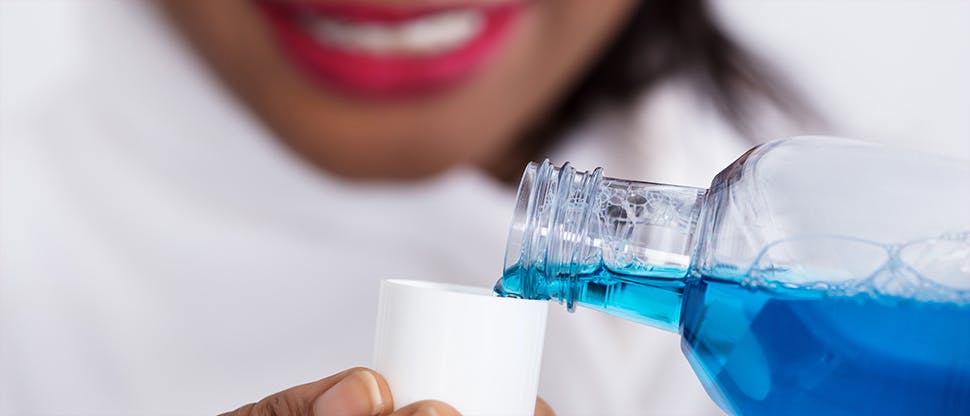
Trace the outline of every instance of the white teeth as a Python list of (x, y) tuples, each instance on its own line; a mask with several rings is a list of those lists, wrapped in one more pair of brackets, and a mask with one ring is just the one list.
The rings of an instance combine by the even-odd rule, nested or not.
[(345, 49), (380, 54), (408, 54), (431, 55), (452, 50), (468, 42), (481, 30), (483, 17), (480, 12), (469, 10), (438, 13), (411, 20), (405, 23), (391, 25), (370, 23), (356, 23), (324, 17), (315, 17), (307, 22), (310, 33), (320, 41)]

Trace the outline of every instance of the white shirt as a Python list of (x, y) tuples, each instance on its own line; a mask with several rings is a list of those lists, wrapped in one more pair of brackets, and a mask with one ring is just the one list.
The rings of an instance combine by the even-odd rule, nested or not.
[[(89, 68), (53, 88), (55, 94), (5, 128), (0, 156), (0, 415), (131, 415), (212, 414), (230, 410), (279, 390), (358, 365), (370, 365), (379, 279), (399, 277), (491, 286), (500, 274), (514, 191), (469, 168), (457, 168), (437, 178), (411, 184), (353, 183), (310, 168), (288, 152), (237, 104), (146, 8), (121, 2), (100, 7)], [(548, 327), (540, 393), (562, 415), (719, 414), (680, 352), (679, 336), (584, 309), (572, 314), (553, 304)], [(552, 156), (556, 164), (569, 160), (582, 169), (604, 166), (609, 176), (702, 186), (748, 146), (684, 87), (671, 83), (642, 100), (630, 115), (606, 112), (577, 130)]]

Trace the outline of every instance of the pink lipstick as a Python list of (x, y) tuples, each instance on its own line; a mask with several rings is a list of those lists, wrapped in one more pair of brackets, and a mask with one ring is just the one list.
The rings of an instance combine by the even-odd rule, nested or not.
[(305, 2), (259, 1), (260, 9), (267, 18), (276, 38), (290, 59), (314, 80), (347, 95), (367, 97), (382, 97), (433, 93), (466, 80), (485, 65), (506, 40), (506, 36), (526, 5), (521, 2), (506, 2), (498, 4), (421, 7), (417, 6), (405, 8), (357, 3), (319, 4)]

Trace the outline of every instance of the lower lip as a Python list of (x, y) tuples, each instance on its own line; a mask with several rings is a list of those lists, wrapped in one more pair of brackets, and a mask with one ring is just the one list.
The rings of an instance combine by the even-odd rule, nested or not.
[(409, 18), (404, 13), (416, 16), (434, 11), (391, 11), (363, 6), (347, 6), (310, 9), (305, 4), (291, 5), (276, 1), (260, 1), (260, 9), (267, 18), (274, 34), (289, 58), (314, 80), (348, 95), (364, 97), (385, 97), (419, 95), (432, 93), (461, 84), (489, 62), (507, 38), (507, 34), (524, 8), (522, 3), (514, 2), (482, 7), (483, 26), (477, 34), (463, 45), (439, 54), (422, 56), (383, 55), (343, 49), (319, 40), (308, 34), (299, 22), (309, 14), (349, 20), (394, 21), (398, 22)]

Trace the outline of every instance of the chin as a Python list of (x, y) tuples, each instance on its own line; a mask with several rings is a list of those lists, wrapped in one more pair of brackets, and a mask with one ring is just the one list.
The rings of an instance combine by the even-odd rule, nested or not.
[(350, 156), (309, 160), (311, 164), (328, 173), (345, 179), (371, 181), (418, 181), (438, 176), (457, 166), (472, 164), (457, 158), (445, 158), (413, 157), (389, 155), (377, 155), (369, 153)]

